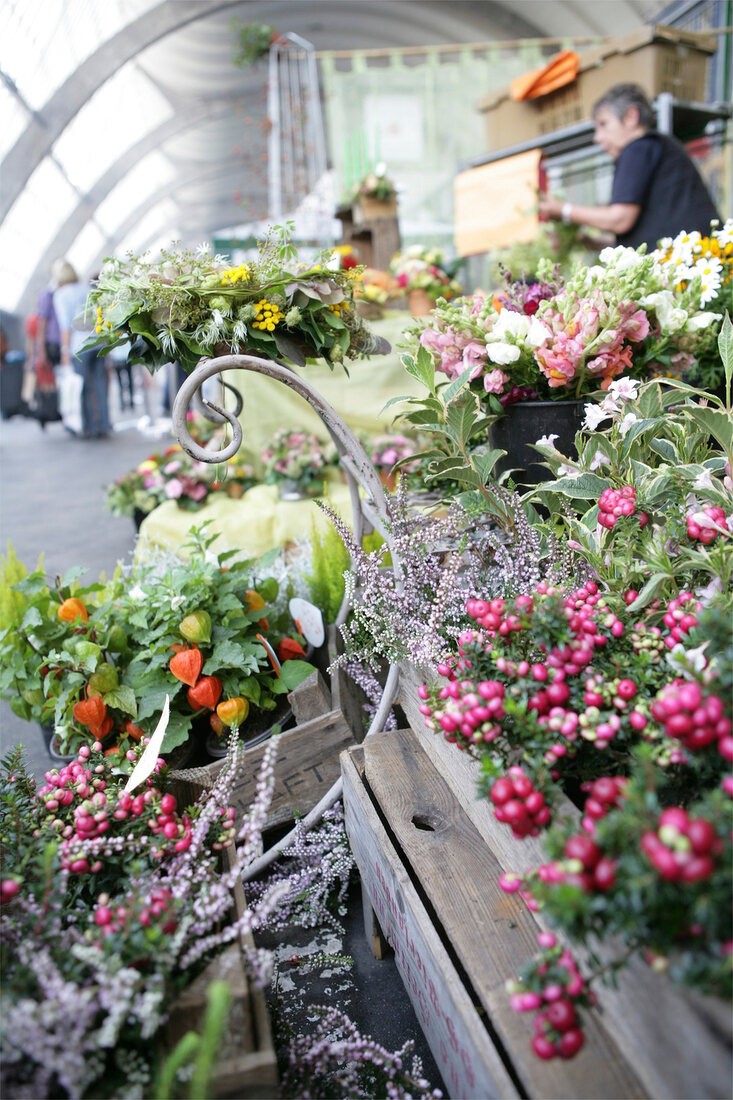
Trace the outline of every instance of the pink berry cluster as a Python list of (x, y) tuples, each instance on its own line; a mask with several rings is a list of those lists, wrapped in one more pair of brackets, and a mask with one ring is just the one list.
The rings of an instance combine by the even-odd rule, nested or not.
[(591, 782), (583, 785), (583, 789), (587, 794), (583, 810), (581, 825), (585, 832), (592, 836), (596, 830), (596, 822), (603, 818), (611, 811), (620, 807), (628, 780), (624, 777), (602, 776)]
[(679, 740), (687, 750), (695, 752), (717, 743), (718, 750), (727, 762), (733, 761), (733, 737), (731, 733), (731, 723), (724, 713), (724, 704), (720, 697), (714, 694), (704, 694), (699, 684), (694, 681), (675, 680), (660, 691), (651, 707), (651, 715), (664, 729), (667, 736)]
[(639, 525), (642, 529), (648, 523), (648, 515), (642, 511), (637, 513), (636, 504), (636, 489), (630, 485), (626, 485), (619, 489), (607, 488), (602, 492), (598, 502), (599, 511), (598, 520), (599, 525), (609, 530), (613, 529), (621, 517), (629, 517), (637, 515)]
[[(423, 685), (417, 690), (422, 702), (419, 709), (424, 716), (436, 719), (449, 742), (455, 743), (461, 748), (490, 742), (496, 738), (501, 731), (497, 721), (504, 716), (503, 702), (505, 691), (504, 685), (497, 681), (482, 681), (476, 684), (472, 681), (458, 681), (454, 679), (438, 691), (440, 706), (434, 709), (427, 701), (429, 697), (428, 689)], [(452, 671), (441, 665), (438, 669), (445, 668), (451, 676)]]
[(99, 895), (97, 906), (93, 914), (93, 919), (101, 934), (105, 937), (125, 929), (134, 920), (146, 928), (154, 924), (159, 924), (163, 933), (171, 934), (176, 930), (178, 923), (171, 891), (163, 887), (157, 887), (151, 891), (149, 898), (131, 900), (127, 906), (121, 905), (110, 908), (108, 894)]
[(536, 911), (539, 907), (531, 889), (531, 878), (535, 873), (540, 882), (550, 886), (564, 884), (577, 887), (587, 894), (606, 893), (612, 889), (616, 882), (616, 862), (604, 854), (598, 844), (587, 833), (579, 833), (569, 837), (565, 843), (562, 858), (537, 867), (535, 871), (523, 877), (513, 872), (505, 872), (499, 878), (499, 886), (506, 893), (519, 893), (531, 910)]
[[(700, 512), (696, 512), (687, 516), (687, 534), (693, 540), (701, 542), (705, 545), (710, 545), (719, 535), (728, 533), (725, 510), (718, 506), (705, 506)], [(704, 517), (706, 517), (711, 521), (710, 526), (706, 523)]]
[(542, 828), (550, 822), (551, 813), (542, 791), (538, 790), (531, 779), (519, 765), (513, 765), (508, 770), (508, 775), (496, 780), (490, 790), (490, 798), (494, 805), (494, 815), (498, 821), (509, 825), (515, 838), (521, 839), (529, 835), (537, 836)]
[(706, 819), (690, 817), (684, 808), (678, 806), (664, 809), (659, 817), (656, 831), (647, 831), (641, 836), (640, 847), (664, 881), (692, 883), (710, 878), (716, 867), (715, 858), (722, 850), (723, 845), (712, 823)]
[(578, 1017), (577, 1007), (595, 1004), (595, 995), (590, 992), (571, 953), (560, 948), (554, 933), (542, 932), (536, 937), (543, 953), (535, 959), (523, 976), (523, 981), (506, 983), (512, 1009), (519, 1013), (534, 1012), (534, 1035), (531, 1045), (536, 1056), (543, 1060), (550, 1060), (556, 1057), (571, 1060), (584, 1046), (585, 1036)]
[(698, 625), (698, 620), (695, 613), (700, 609), (699, 603), (690, 592), (683, 591), (678, 597), (671, 600), (663, 617), (663, 622), (669, 629), (669, 634), (665, 636), (664, 643), (670, 649), (683, 642), (683, 637), (694, 627)]

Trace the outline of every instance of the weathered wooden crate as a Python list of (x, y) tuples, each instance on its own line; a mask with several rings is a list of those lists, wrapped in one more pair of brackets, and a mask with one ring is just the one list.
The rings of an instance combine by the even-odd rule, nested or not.
[(368, 902), (395, 954), (397, 966), (451, 1097), (481, 1100), (499, 1097), (627, 1098), (647, 1096), (636, 1072), (596, 1015), (588, 1021), (584, 1054), (569, 1062), (541, 1063), (531, 1052), (532, 1023), (512, 1011), (504, 985), (536, 950), (539, 927), (533, 915), (517, 897), (504, 894), (498, 884), (501, 867), (445, 782), (420, 746), (412, 729), (374, 735), (342, 756), (346, 827)]
[[(340, 776), (339, 756), (341, 752), (356, 741), (351, 725), (347, 721), (339, 704), (334, 704), (330, 691), (320, 674), (315, 672), (288, 696), (298, 726), (280, 733), (275, 768), (275, 785), (266, 823), (267, 829), (280, 826), (308, 813)], [(213, 786), (226, 761), (222, 759), (202, 767), (182, 770), (172, 773), (175, 792), (180, 804), (187, 804), (195, 800), (203, 789)], [(244, 769), (237, 778), (230, 802), (240, 814), (246, 811), (254, 799), (258, 772), (266, 745), (264, 741), (245, 752)]]
[[(634, 959), (618, 975), (618, 988), (601, 987), (598, 1012), (608, 1036), (612, 1037), (632, 1065), (647, 1095), (672, 1100), (730, 1097), (733, 1078), (730, 1008), (719, 1000), (675, 987), (666, 975), (653, 972), (641, 959)], [(510, 830), (496, 821), (488, 800), (476, 798), (479, 763), (427, 728), (419, 711), (418, 685), (427, 679), (440, 679), (432, 670), (419, 670), (406, 663), (401, 666), (401, 686), (399, 702), (419, 745), (482, 840), (489, 855), (497, 864), (497, 874), (509, 870), (521, 872), (547, 861), (540, 838), (513, 839)], [(599, 952), (602, 958), (617, 956), (622, 952), (612, 944)], [(577, 945), (569, 945), (580, 961), (585, 955)], [(588, 1052), (583, 1051), (576, 1060), (588, 1065)], [(533, 916), (539, 926), (546, 927), (540, 914)], [(577, 814), (577, 810), (567, 802), (566, 813)]]
[[(264, 992), (249, 983), (242, 961), (242, 948), (254, 948), (253, 935), (247, 934), (231, 945), (209, 965), (177, 999), (172, 1008), (166, 1030), (165, 1048), (170, 1051), (187, 1031), (200, 1031), (206, 1008), (206, 990), (213, 980), (224, 980), (229, 983), (232, 999), (230, 1010), (210, 1086), (209, 1098), (220, 1100), (269, 1100), (278, 1093), (278, 1069), (269, 1017)], [(237, 918), (243, 914), (246, 903), (242, 885), (239, 881), (234, 888), (234, 913)]]

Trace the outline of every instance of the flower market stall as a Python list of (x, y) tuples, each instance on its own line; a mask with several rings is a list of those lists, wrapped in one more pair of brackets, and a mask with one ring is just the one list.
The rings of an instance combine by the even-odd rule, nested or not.
[[(368, 700), (361, 745), (339, 724), (340, 778), (325, 772), (310, 804), (284, 799), (299, 826), (260, 855), (268, 799), (284, 775), (273, 761), (278, 745), (289, 768), (297, 753), (287, 730), (250, 747), (263, 771), (239, 783), (231, 772), (252, 711), (267, 713), (312, 673), (304, 658), (310, 630), (275, 577), (277, 552), (244, 562), (237, 546), (212, 554), (205, 527), (175, 564), (141, 557), (130, 574), (83, 590), (73, 575), (52, 583), (39, 572), (19, 582), (12, 629), (2, 636), (9, 671), (3, 682), (30, 718), (51, 714), (80, 752), (41, 793), (49, 826), (64, 836), (63, 873), (97, 876), (112, 850), (104, 834), (130, 820), (135, 852), (142, 827), (165, 858), (140, 896), (117, 897), (111, 885), (86, 900), (91, 931), (73, 958), (90, 964), (135, 913), (134, 933), (155, 915), (175, 950), (198, 917), (197, 891), (171, 886), (170, 873), (190, 882), (186, 852), (230, 848), (235, 819), (253, 800), (225, 886), (251, 881), (254, 900), (230, 928), (248, 932), (258, 906), (278, 907), (278, 882), (260, 892), (261, 876), (344, 798), (344, 824), (362, 881), (367, 937), (378, 955), (389, 946), (450, 1096), (723, 1096), (729, 1079), (731, 740), (732, 421), (731, 230), (729, 223), (708, 239), (677, 239), (651, 255), (617, 248), (563, 280), (548, 269), (537, 284), (512, 283), (492, 294), (438, 300), (429, 314), (407, 325), (403, 362), (410, 383), (389, 396), (399, 416), (391, 436), (362, 442), (309, 379), (311, 350), (332, 359), (376, 345), (354, 314), (348, 272), (333, 277), (318, 263), (304, 271), (279, 251), (270, 298), (250, 273), (192, 260), (143, 280), (152, 300), (131, 297), (128, 274), (100, 291), (100, 338), (115, 341), (136, 332), (150, 361), (183, 344), (199, 362), (181, 386), (173, 414), (180, 447), (138, 472), (147, 491), (176, 482), (182, 491), (150, 515), (179, 507), (194, 469), (207, 489), (206, 509), (246, 504), (265, 491), (277, 506), (316, 508), (311, 500), (286, 500), (332, 477), (342, 498), (321, 505), (349, 557), (332, 615), (340, 637), (328, 656), (332, 674), (347, 673)], [(271, 479), (301, 482), (254, 486), (232, 501), (190, 462), (217, 470), (237, 461), (244, 434), (240, 407), (203, 399), (202, 416), (216, 415), (220, 433), (204, 440), (187, 414), (197, 392), (215, 375), (235, 379), (247, 397), (250, 376), (281, 387), (314, 411), (346, 482), (336, 484), (329, 449), (303, 428), (268, 439), (261, 459)], [(221, 740), (230, 729), (232, 762), (209, 766), (197, 810), (185, 809), (158, 758), (192, 740), (195, 717)], [(537, 403), (551, 416), (518, 457), (495, 434), (515, 410)], [(28, 862), (18, 849), (6, 889), (11, 914), (34, 916), (40, 899), (15, 903)], [(574, 405), (575, 428), (563, 435), (553, 416), (567, 402)], [(305, 748), (320, 719), (296, 720)], [(333, 694), (316, 687), (318, 705), (340, 711)], [(229, 293), (221, 304), (208, 302), (206, 282)], [(148, 775), (134, 785), (145, 743)], [(26, 1060), (16, 1005), (14, 1041)], [(123, 1045), (114, 1073), (133, 1064)], [(132, 936), (129, 960), (139, 962), (140, 946)], [(254, 305), (238, 301), (248, 285)]]

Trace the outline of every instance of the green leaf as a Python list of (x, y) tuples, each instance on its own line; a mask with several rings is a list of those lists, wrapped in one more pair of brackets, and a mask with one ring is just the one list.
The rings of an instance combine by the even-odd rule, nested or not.
[(131, 687), (120, 685), (117, 688), (103, 695), (103, 701), (107, 707), (112, 707), (130, 715), (133, 719), (137, 717), (137, 703), (135, 693)]
[(283, 663), (281, 667), (279, 680), (280, 686), (284, 685), (287, 691), (292, 690), (305, 680), (314, 670), (314, 666), (305, 661), (299, 660), (288, 660)]
[(452, 405), (447, 409), (446, 424), (448, 433), (458, 446), (465, 449), (472, 437), (477, 418), (477, 412), (472, 403), (464, 401)]
[(87, 666), (92, 659), (96, 662), (102, 651), (100, 646), (86, 640), (82, 640), (76, 643), (75, 650), (75, 654), (79, 661)]
[(422, 383), (431, 393), (435, 393), (435, 368), (432, 354), (421, 345), (414, 360), (411, 356), (404, 356), (402, 360), (406, 372)]
[(676, 452), (673, 444), (668, 439), (660, 438), (653, 438), (649, 440), (647, 445), (652, 452), (659, 455), (669, 462), (676, 462)]
[(629, 611), (637, 611), (648, 605), (672, 578), (667, 574), (659, 573), (655, 573), (645, 584), (638, 596), (629, 606)]
[(472, 367), (464, 371), (448, 385), (441, 389), (440, 394), (441, 398), (447, 406), (454, 398), (468, 383), (474, 368)]
[(299, 367), (306, 367), (306, 356), (301, 343), (300, 343), (293, 338), (282, 332), (276, 331), (274, 335), (275, 343), (280, 354), (295, 365)]
[(492, 449), (490, 452), (481, 454), (472, 454), (472, 463), (478, 472), (484, 485), (492, 477), (494, 468), (497, 462), (506, 452), (500, 449)]
[(546, 483), (538, 486), (537, 492), (543, 493), (548, 492), (556, 492), (574, 499), (597, 499), (608, 485), (607, 481), (591, 473), (585, 473), (576, 478), (561, 478), (553, 482)]
[(726, 382), (726, 389), (727, 395), (726, 404), (730, 407), (730, 396), (733, 377), (733, 325), (731, 322), (730, 314), (726, 312), (718, 338), (718, 347), (723, 364)]
[(716, 409), (692, 405), (685, 405), (679, 410), (682, 414), (692, 421), (702, 430), (715, 438), (724, 451), (730, 453), (733, 448), (733, 419), (727, 410)]
[(69, 587), (76, 580), (88, 571), (86, 567), (82, 566), (74, 566), (65, 572), (61, 583), (63, 587)]
[(274, 577), (267, 577), (257, 582), (256, 588), (257, 592), (262, 596), (266, 603), (270, 603), (274, 602), (278, 595), (279, 591), (279, 585), (277, 581)]
[(37, 607), (30, 607), (25, 613), (22, 620), (21, 627), (24, 631), (30, 630), (34, 627), (43, 625), (44, 621)]

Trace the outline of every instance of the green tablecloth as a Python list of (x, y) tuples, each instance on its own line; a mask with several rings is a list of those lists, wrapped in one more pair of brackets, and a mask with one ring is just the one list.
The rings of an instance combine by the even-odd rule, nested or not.
[[(384, 411), (385, 404), (393, 397), (400, 395), (416, 396), (425, 393), (424, 388), (405, 371), (401, 363), (401, 350), (396, 347), (403, 328), (413, 320), (407, 313), (392, 311), (383, 320), (369, 322), (369, 328), (390, 342), (392, 350), (388, 355), (347, 362), (348, 375), (338, 366), (332, 372), (324, 362), (314, 363), (298, 370), (357, 434), (374, 435), (389, 431), (396, 412), (394, 405)], [(240, 416), (244, 437), (240, 452), (243, 461), (261, 471), (260, 452), (278, 428), (291, 425), (313, 432), (326, 442), (329, 437), (318, 415), (296, 394), (280, 383), (249, 371), (229, 371), (224, 377), (238, 388), (244, 400), (244, 408)]]
[[(312, 523), (327, 523), (314, 501), (283, 502), (274, 486), (258, 485), (236, 501), (223, 494), (214, 494), (203, 508), (195, 513), (180, 510), (173, 500), (159, 506), (142, 522), (141, 540), (170, 550), (184, 543), (190, 529), (210, 518), (219, 537), (213, 548), (218, 552), (228, 549), (240, 549), (255, 556), (310, 531)], [(311, 364), (299, 371), (356, 433), (371, 436), (389, 431), (398, 406), (383, 407), (394, 396), (424, 394), (424, 388), (403, 369), (400, 350), (395, 346), (404, 327), (412, 321), (408, 314), (394, 311), (379, 321), (368, 322), (371, 329), (392, 343), (391, 354), (348, 363), (349, 376), (339, 367), (332, 372), (324, 362)], [(238, 456), (261, 472), (260, 452), (278, 428), (289, 425), (313, 432), (326, 442), (329, 436), (317, 414), (299, 396), (280, 383), (250, 371), (229, 371), (225, 376), (241, 393), (245, 404), (240, 416), (244, 437)], [(328, 484), (328, 498), (350, 524), (351, 520), (350, 498), (346, 487), (335, 474)]]

